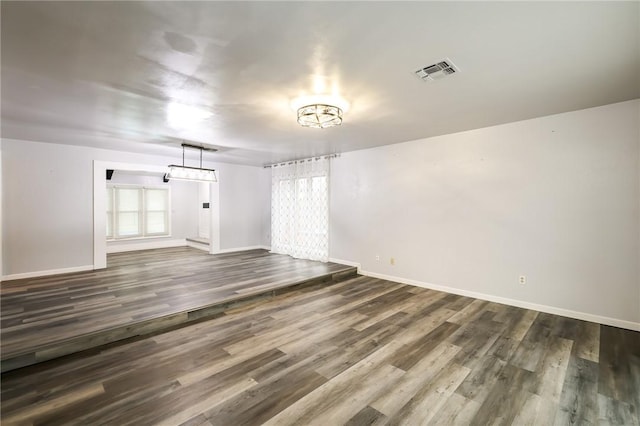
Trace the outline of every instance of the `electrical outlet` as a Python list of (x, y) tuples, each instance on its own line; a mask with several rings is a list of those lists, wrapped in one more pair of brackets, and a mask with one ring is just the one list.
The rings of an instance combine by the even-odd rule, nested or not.
[(391, 265), (395, 265), (395, 258), (393, 257), (390, 258), (390, 263)]
[(526, 284), (526, 276), (522, 275), (520, 276), (519, 277), (519, 283), (523, 285)]
[(380, 261), (380, 256), (378, 255), (376, 255), (375, 258), (376, 261)]

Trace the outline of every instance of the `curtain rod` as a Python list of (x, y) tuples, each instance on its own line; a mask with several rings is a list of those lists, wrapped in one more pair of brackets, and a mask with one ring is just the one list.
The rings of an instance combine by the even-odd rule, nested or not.
[(337, 154), (332, 154), (320, 156), (312, 157), (301, 159), (285, 161), (271, 164), (267, 165), (264, 165), (263, 168), (270, 168), (278, 166), (288, 165), (298, 163), (302, 163), (308, 161), (323, 159), (328, 159), (341, 157), (339, 153), (335, 153)]

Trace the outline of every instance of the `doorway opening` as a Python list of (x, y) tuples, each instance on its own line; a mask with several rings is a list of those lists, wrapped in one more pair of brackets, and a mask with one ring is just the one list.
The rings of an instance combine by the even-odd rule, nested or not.
[[(145, 164), (124, 163), (105, 161), (93, 161), (93, 215), (94, 269), (102, 269), (107, 267), (107, 241), (106, 237), (107, 231), (107, 170), (122, 171), (142, 175), (154, 175), (159, 174), (163, 175), (166, 171), (166, 166), (157, 166)], [(202, 187), (197, 187), (202, 183), (180, 182), (191, 186), (194, 196), (185, 195), (193, 204), (189, 210), (196, 213), (190, 214), (185, 218), (188, 224), (197, 223), (197, 226), (187, 226), (191, 230), (182, 235), (177, 242), (174, 238), (170, 243), (174, 245), (191, 245), (186, 239), (192, 236), (206, 241), (206, 246), (201, 248), (213, 254), (220, 250), (219, 207), (219, 190), (218, 183), (207, 183)], [(149, 244), (148, 248), (159, 248), (152, 245), (160, 245), (160, 240)], [(195, 200), (199, 201), (200, 209), (196, 208)], [(208, 203), (208, 208), (204, 208), (205, 203)], [(201, 198), (207, 201), (200, 202)], [(179, 203), (173, 203), (174, 207)]]

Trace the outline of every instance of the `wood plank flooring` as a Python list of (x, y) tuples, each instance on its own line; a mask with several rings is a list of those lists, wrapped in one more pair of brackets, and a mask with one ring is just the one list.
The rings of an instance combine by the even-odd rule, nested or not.
[(332, 280), (341, 273), (355, 275), (355, 268), (342, 265), (301, 260), (260, 250), (214, 255), (192, 248), (175, 248), (113, 254), (108, 255), (108, 268), (104, 270), (2, 282), (1, 288), (1, 316), (2, 372), (137, 335), (158, 331), (203, 317), (217, 314), (227, 308), (259, 298), (269, 297), (292, 286)]
[(365, 277), (359, 277), (332, 285), (307, 287), (230, 311), (222, 316), (149, 337), (44, 363), (3, 374), (1, 396), (2, 424), (171, 425), (398, 425), (480, 425), (495, 424), (540, 425), (603, 424), (638, 425), (640, 401), (640, 333)]

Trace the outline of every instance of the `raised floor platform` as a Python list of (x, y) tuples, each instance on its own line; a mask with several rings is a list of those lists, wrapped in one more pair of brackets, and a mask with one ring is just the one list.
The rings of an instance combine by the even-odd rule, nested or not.
[(227, 309), (309, 285), (337, 282), (356, 275), (356, 268), (333, 263), (324, 263), (296, 259), (259, 250), (213, 255), (189, 247), (181, 247), (133, 252), (108, 254), (108, 269), (3, 282), (1, 286), (1, 368), (3, 372), (92, 348), (135, 336), (153, 333), (221, 313)]

